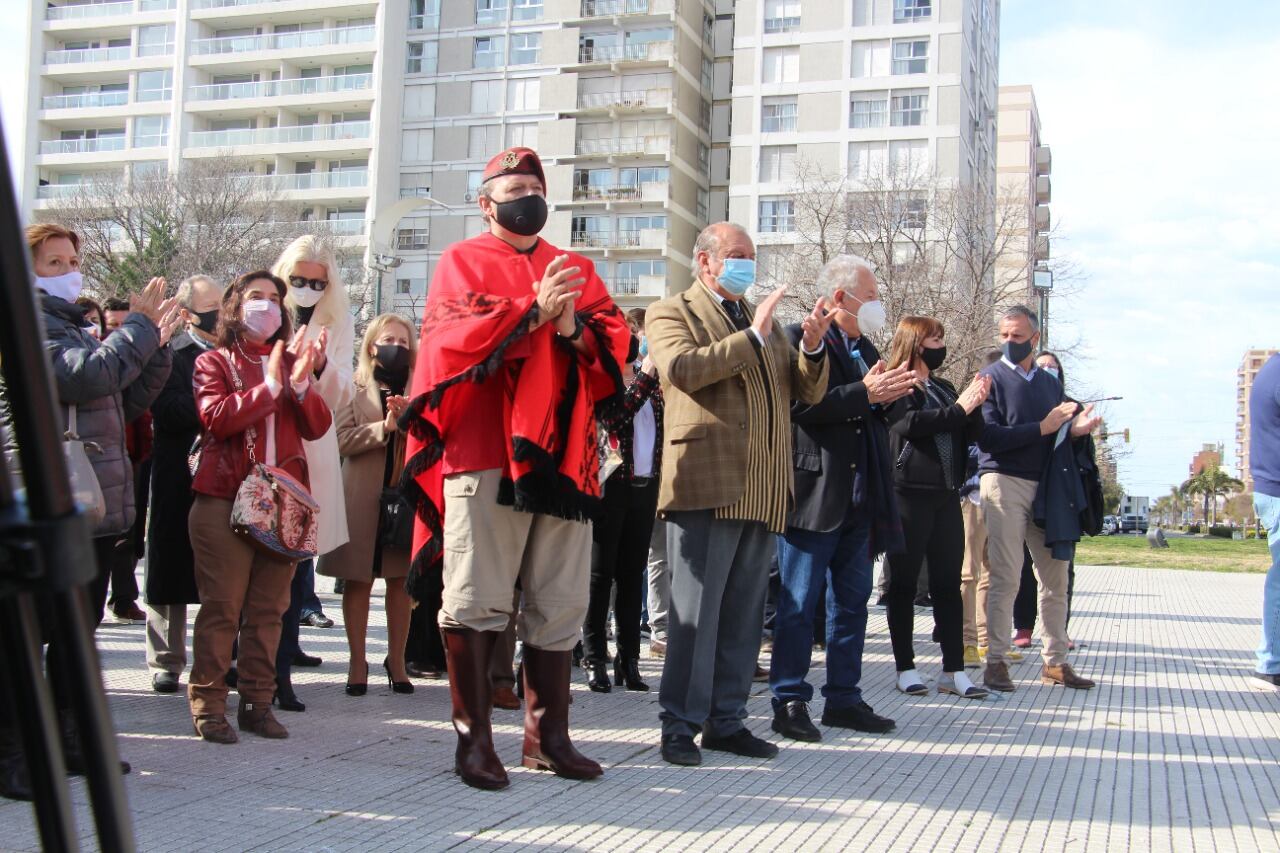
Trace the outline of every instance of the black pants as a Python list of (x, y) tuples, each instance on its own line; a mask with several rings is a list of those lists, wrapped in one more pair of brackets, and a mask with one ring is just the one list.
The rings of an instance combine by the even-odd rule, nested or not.
[(277, 678), (290, 678), (294, 658), (300, 653), (300, 625), (301, 611), (309, 584), (313, 584), (314, 561), (309, 559), (300, 562), (296, 565), (290, 588), (290, 604), (282, 616), (282, 627), (276, 657), (276, 666)]
[[(1032, 565), (1030, 553), (1024, 547), (1024, 556), (1019, 591), (1014, 603), (1013, 615), (1015, 630), (1034, 630), (1038, 609), (1038, 587)], [(1074, 559), (1069, 563), (1068, 588), (1067, 627), (1069, 625), (1074, 584)]]
[(914, 604), (921, 565), (927, 556), (929, 569), (929, 593), (932, 600), (936, 632), (942, 651), (944, 673), (963, 670), (963, 609), (960, 587), (961, 570), (964, 552), (963, 520), (958, 495), (954, 490), (897, 490), (897, 495), (907, 552), (890, 556), (887, 616), (896, 666), (899, 672), (915, 668), (913, 646)]
[(443, 588), (442, 575), (438, 570), (433, 576), (426, 579), (426, 596), (412, 609), (405, 656), (407, 662), (414, 663), (423, 668), (443, 672), (447, 669), (443, 641), (438, 623), (438, 617), (442, 602)]
[(601, 514), (594, 522), (589, 604), (583, 628), (584, 660), (604, 663), (608, 658), (606, 629), (611, 593), (616, 583), (614, 605), (617, 653), (624, 658), (639, 658), (641, 603), (644, 593), (644, 573), (657, 509), (658, 481), (652, 477), (644, 486), (636, 486), (616, 474), (607, 481), (604, 491)]

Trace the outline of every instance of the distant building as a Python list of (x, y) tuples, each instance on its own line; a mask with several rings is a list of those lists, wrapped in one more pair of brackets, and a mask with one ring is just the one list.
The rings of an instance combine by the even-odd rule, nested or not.
[(1040, 118), (1033, 90), (1029, 85), (999, 86), (998, 106), (996, 173), (997, 191), (1003, 204), (1016, 204), (1025, 223), (1018, 236), (1024, 242), (1018, 251), (1009, 253), (998, 262), (997, 277), (1002, 281), (1023, 280), (1025, 296), (1029, 301), (1038, 296), (1032, 289), (1034, 269), (1044, 267), (1050, 256), (1049, 242), (1051, 185), (1050, 176), (1052, 161), (1050, 148), (1042, 143)]
[(1208, 469), (1222, 466), (1223, 450), (1221, 444), (1205, 443), (1201, 450), (1194, 455), (1189, 466), (1189, 478), (1193, 478)]
[(1250, 423), (1248, 402), (1254, 380), (1258, 372), (1266, 361), (1279, 350), (1275, 348), (1267, 349), (1250, 349), (1245, 352), (1237, 373), (1237, 399), (1236, 452), (1239, 478), (1244, 484), (1246, 493), (1253, 491), (1253, 482), (1249, 468), (1250, 436)]

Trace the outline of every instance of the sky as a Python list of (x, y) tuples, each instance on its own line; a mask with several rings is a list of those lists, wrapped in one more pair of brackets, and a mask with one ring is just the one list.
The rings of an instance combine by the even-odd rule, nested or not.
[[(1076, 397), (1123, 396), (1104, 408), (1112, 430), (1130, 429), (1132, 439), (1120, 461), (1120, 480), (1134, 494), (1156, 497), (1186, 478), (1192, 456), (1205, 443), (1224, 443), (1229, 468), (1234, 464), (1235, 373), (1245, 348), (1280, 345), (1280, 210), (1280, 170), (1272, 160), (1280, 134), (1275, 81), (1280, 80), (1280, 3), (1252, 3), (1245, 14), (1226, 14), (1231, 7), (1199, 0), (1002, 0), (1000, 83), (1033, 85), (1041, 116), (1043, 141), (1053, 150), (1051, 213), (1058, 232), (1051, 251), (1081, 271), (1069, 297), (1055, 298), (1050, 311), (1051, 344), (1070, 344), (1067, 387)], [(0, 80), (0, 119), (7, 130), (20, 124), (26, 19), (22, 14), (0, 17)]]

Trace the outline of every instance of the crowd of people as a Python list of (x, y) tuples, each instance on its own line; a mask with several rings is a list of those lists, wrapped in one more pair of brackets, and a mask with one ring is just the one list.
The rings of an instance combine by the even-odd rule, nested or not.
[[(755, 283), (755, 244), (742, 226), (717, 222), (698, 235), (689, 288), (624, 315), (587, 258), (561, 251), (539, 236), (547, 218), (544, 173), (535, 151), (514, 147), (490, 160), (477, 200), (487, 231), (449, 247), (438, 262), (420, 328), (396, 313), (371, 318), (359, 342), (333, 251), (312, 236), (290, 242), (272, 269), (247, 272), (227, 284), (196, 275), (175, 288), (157, 278), (127, 302), (95, 303), (82, 293), (78, 235), (53, 223), (26, 232), (68, 434), (102, 449), (91, 457), (107, 510), (93, 534), (99, 572), (90, 590), (95, 628), (108, 602), (120, 618), (137, 617), (133, 566), (143, 554), (147, 661), (156, 693), (178, 693), (187, 663), (187, 608), (197, 604), (186, 689), (194, 734), (216, 744), (289, 736), (274, 710), (304, 712), (290, 670), (321, 663), (299, 647), (299, 625), (332, 626), (315, 595), (316, 573), (339, 583), (348, 654), (345, 694), (364, 697), (371, 677), (367, 637), (374, 581), (384, 582), (388, 649), (381, 666), (394, 694), (412, 694), (414, 677), (447, 677), (457, 741), (454, 770), (470, 786), (499, 790), (510, 783), (490, 732), (492, 708), (525, 708), (522, 764), (577, 780), (599, 777), (603, 768), (574, 747), (568, 725), (575, 664), (592, 692), (648, 691), (639, 666), (644, 633), (663, 668), (659, 689), (661, 756), (674, 765), (698, 765), (706, 749), (768, 760), (778, 748), (745, 725), (752, 680), (768, 678), (775, 733), (814, 742), (823, 735), (809, 714), (813, 648), (826, 649), (821, 725), (887, 734), (895, 725), (863, 700), (861, 676), (874, 565), (881, 556), (897, 688), (908, 697), (930, 692), (913, 648), (919, 588), (925, 581), (942, 662), (935, 690), (969, 701), (1018, 687), (1009, 669), (1039, 615), (1044, 683), (1091, 688), (1067, 661), (1073, 546), (1098, 515), (1091, 436), (1099, 418), (1065, 394), (1061, 362), (1039, 349), (1036, 314), (1014, 305), (998, 319), (998, 347), (979, 374), (956, 386), (946, 379), (946, 330), (934, 317), (900, 317), (885, 358), (871, 341), (887, 324), (873, 265), (846, 254), (822, 267), (813, 308), (793, 326), (775, 318), (783, 287), (753, 304), (743, 297)], [(320, 520), (306, 549), (266, 548), (247, 536), (241, 497), (263, 470), (296, 488)], [(31, 787), (10, 715), (0, 702), (0, 793), (29, 797)], [(54, 635), (46, 655), (70, 770), (83, 770)], [(235, 727), (227, 719), (230, 691), (238, 693)]]

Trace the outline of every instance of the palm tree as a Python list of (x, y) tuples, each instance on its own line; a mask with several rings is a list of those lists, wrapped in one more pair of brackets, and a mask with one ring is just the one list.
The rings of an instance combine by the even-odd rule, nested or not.
[(1205, 469), (1199, 474), (1185, 482), (1180, 489), (1187, 495), (1202, 495), (1204, 504), (1204, 521), (1206, 526), (1210, 525), (1210, 508), (1211, 500), (1214, 510), (1214, 518), (1216, 522), (1216, 510), (1217, 498), (1243, 489), (1243, 482), (1229, 475), (1216, 466)]

